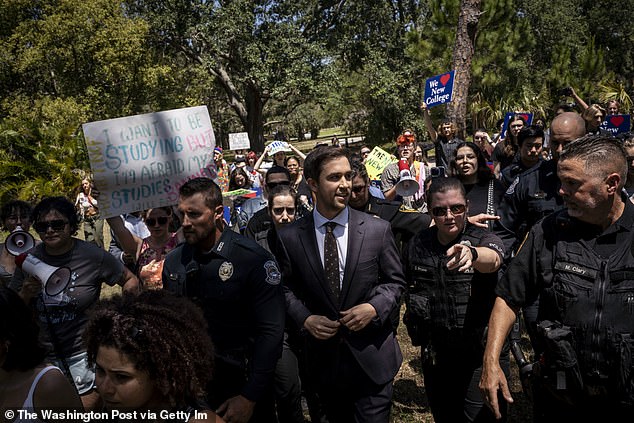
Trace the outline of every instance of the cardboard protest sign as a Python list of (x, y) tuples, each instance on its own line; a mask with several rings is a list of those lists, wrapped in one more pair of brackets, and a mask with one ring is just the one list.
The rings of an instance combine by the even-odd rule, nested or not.
[(606, 116), (605, 121), (601, 124), (600, 128), (605, 130), (609, 132), (613, 135), (616, 135), (620, 133), (630, 132), (630, 126), (631, 122), (629, 114), (620, 114), (618, 115), (612, 115)]
[(270, 157), (271, 156), (272, 156), (278, 152), (290, 152), (292, 151), (287, 142), (283, 141), (273, 141), (269, 146), (270, 148), (268, 153)]
[(514, 116), (517, 115), (521, 116), (524, 119), (526, 127), (532, 124), (533, 114), (528, 112), (507, 112), (505, 115), (504, 122), (502, 130), (502, 134), (503, 134), (502, 138), (506, 138), (507, 131), (509, 126), (510, 119)]
[(393, 155), (388, 153), (379, 147), (374, 147), (373, 149), (367, 157), (365, 162), (365, 166), (370, 180), (379, 180), (383, 171), (389, 164), (397, 161), (397, 158)]
[(129, 212), (176, 204), (178, 199), (178, 189), (189, 179), (200, 176), (215, 178), (216, 174), (213, 156), (215, 137), (206, 106), (200, 106), (87, 123), (82, 125), (95, 183), (101, 194), (98, 199), (102, 218)]
[(239, 133), (229, 133), (229, 142), (230, 150), (234, 150), (249, 149), (250, 147), (250, 142), (249, 137), (247, 132), (243, 132)]
[(447, 103), (452, 101), (455, 71), (452, 70), (448, 73), (431, 77), (426, 80), (425, 84), (424, 99), (423, 99), (427, 107), (431, 107)]

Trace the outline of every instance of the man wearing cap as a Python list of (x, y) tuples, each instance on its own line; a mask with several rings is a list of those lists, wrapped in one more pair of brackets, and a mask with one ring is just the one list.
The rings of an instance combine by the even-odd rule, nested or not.
[(405, 208), (410, 209), (425, 211), (426, 206), (424, 198), (423, 184), (426, 174), (424, 166), (420, 163), (414, 161), (414, 151), (416, 147), (416, 139), (412, 130), (405, 130), (397, 139), (397, 155), (400, 160), (405, 159), (409, 165), (411, 175), (415, 180), (419, 181), (420, 190), (412, 195), (404, 197), (397, 194), (397, 185), (400, 180), (400, 175), (399, 162), (389, 164), (383, 171), (381, 178), (381, 185), (386, 200), (391, 201), (401, 201)]

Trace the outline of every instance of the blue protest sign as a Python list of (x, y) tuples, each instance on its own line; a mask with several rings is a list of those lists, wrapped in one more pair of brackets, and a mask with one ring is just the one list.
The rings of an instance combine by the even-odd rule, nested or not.
[(611, 135), (616, 135), (620, 133), (629, 132), (630, 128), (630, 114), (621, 114), (619, 115), (612, 115), (606, 116), (606, 120), (601, 124), (600, 128), (610, 132)]
[(432, 77), (427, 79), (425, 84), (424, 101), (428, 108), (445, 103), (451, 102), (453, 92), (455, 71), (450, 71), (450, 72)]
[(507, 131), (509, 124), (510, 120), (513, 116), (517, 115), (521, 116), (524, 120), (525, 121), (525, 125), (528, 126), (532, 124), (533, 116), (533, 114), (528, 112), (507, 112), (505, 116), (504, 123), (502, 130), (503, 138), (506, 138)]

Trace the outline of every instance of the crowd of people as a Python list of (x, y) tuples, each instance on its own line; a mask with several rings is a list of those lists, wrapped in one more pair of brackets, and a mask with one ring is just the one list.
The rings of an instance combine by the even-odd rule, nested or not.
[[(390, 422), (395, 377), (404, 361), (396, 335), (401, 316), (412, 344), (419, 347), (427, 400), (436, 423), (506, 421), (513, 401), (509, 388), (511, 356), (518, 352), (509, 334), (522, 318), (532, 345), (528, 383), (535, 422), (576, 421), (630, 421), (634, 415), (634, 225), (634, 135), (614, 137), (599, 128), (607, 113), (619, 113), (619, 104), (587, 105), (570, 89), (580, 108), (579, 113), (558, 106), (549, 125), (543, 116), (527, 122), (526, 113), (514, 113), (498, 135), (479, 127), (469, 141), (460, 139), (456, 122), (443, 121), (435, 128), (426, 105), (420, 106), (435, 153), (433, 166), (414, 131), (406, 128), (394, 141), (395, 162), (386, 166), (377, 180), (371, 180), (365, 165), (371, 146), (344, 148), (338, 143), (317, 146), (306, 155), (289, 142), (277, 141), (261, 154), (241, 150), (228, 162), (219, 146), (213, 152), (216, 179), (194, 177), (179, 188), (178, 204), (105, 218), (99, 212), (99, 192), (88, 176), (82, 179), (74, 202), (64, 197), (48, 197), (33, 205), (17, 200), (1, 205), (1, 227), (11, 235), (0, 247), (0, 409), (144, 412), (133, 420), (110, 414), (111, 420), (305, 423), (305, 410), (313, 422)], [(101, 299), (102, 284), (121, 286), (121, 294)], [(112, 245), (103, 246), (103, 220), (111, 230)], [(24, 422), (42, 421), (42, 415), (14, 420)], [(83, 223), (85, 241), (75, 236)]]

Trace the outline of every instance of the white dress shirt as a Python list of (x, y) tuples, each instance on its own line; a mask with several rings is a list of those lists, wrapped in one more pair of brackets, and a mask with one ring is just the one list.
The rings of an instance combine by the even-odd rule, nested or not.
[(314, 207), (313, 212), (316, 239), (322, 266), (324, 266), (324, 241), (326, 232), (326, 228), (325, 224), (332, 221), (337, 224), (333, 231), (337, 245), (339, 265), (339, 273), (340, 289), (343, 279), (346, 261), (348, 242), (348, 227), (349, 211), (347, 207), (331, 220), (325, 218), (318, 212), (317, 207)]

